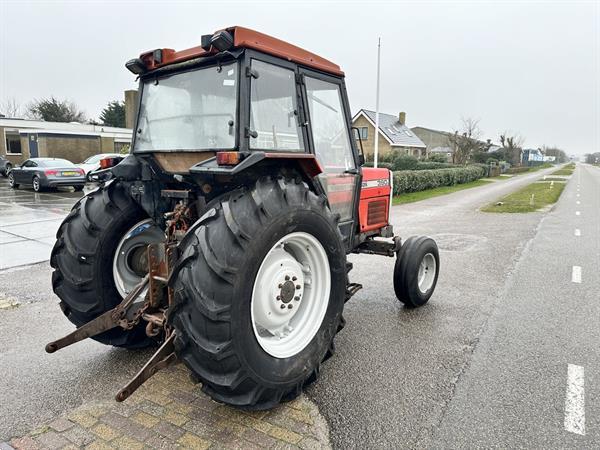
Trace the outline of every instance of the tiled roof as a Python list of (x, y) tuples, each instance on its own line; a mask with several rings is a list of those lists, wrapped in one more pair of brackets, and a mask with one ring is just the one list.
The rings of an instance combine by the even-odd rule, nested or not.
[[(400, 124), (398, 117), (390, 114), (379, 113), (379, 126), (380, 130), (391, 143), (392, 146), (416, 147), (421, 148), (426, 148), (426, 145), (405, 125)], [(374, 125), (376, 112), (372, 111), (361, 109), (355, 117), (363, 113)]]

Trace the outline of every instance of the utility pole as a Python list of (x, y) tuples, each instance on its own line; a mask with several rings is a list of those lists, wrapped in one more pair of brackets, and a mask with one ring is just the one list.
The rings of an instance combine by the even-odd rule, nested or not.
[(376, 93), (376, 102), (375, 125), (375, 130), (374, 137), (375, 141), (374, 146), (374, 167), (377, 168), (378, 166), (378, 152), (379, 130), (379, 109), (380, 87), (380, 45), (382, 39), (378, 38), (377, 63), (377, 70)]

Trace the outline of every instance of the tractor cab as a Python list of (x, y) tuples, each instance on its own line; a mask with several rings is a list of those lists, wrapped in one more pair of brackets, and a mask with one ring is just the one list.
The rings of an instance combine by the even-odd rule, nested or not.
[[(239, 27), (233, 27), (202, 38), (203, 46), (178, 52), (166, 48), (143, 53), (140, 57), (127, 63), (127, 67), (140, 76), (140, 94), (139, 111), (132, 151), (135, 155), (151, 154), (163, 171), (192, 176), (198, 184), (225, 189), (229, 188), (215, 179), (246, 170), (257, 163), (255, 169), (264, 172), (266, 166), (280, 167), (282, 161), (300, 170), (306, 180), (312, 183), (315, 173), (319, 189), (327, 195), (332, 210), (340, 216), (339, 227), (350, 251), (356, 234), (360, 231), (357, 216), (361, 185), (361, 157), (351, 132), (351, 118), (344, 81), (344, 74), (338, 66), (312, 53), (261, 33)], [(370, 219), (365, 216), (362, 228), (378, 229), (387, 224), (390, 175), (386, 172), (382, 183), (387, 183), (388, 189), (383, 196), (386, 206)], [(216, 195), (221, 189), (211, 189)]]

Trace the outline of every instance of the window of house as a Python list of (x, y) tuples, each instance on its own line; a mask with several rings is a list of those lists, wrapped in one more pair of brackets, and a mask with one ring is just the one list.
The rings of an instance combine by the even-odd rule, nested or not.
[(6, 144), (6, 153), (15, 154), (22, 154), (21, 148), (21, 144), (20, 137), (18, 131), (11, 131), (5, 130)]
[(360, 135), (361, 139), (365, 139), (364, 140), (368, 139), (368, 127), (360, 127)]
[(302, 139), (302, 133), (297, 120), (298, 113), (295, 74), (293, 70), (288, 69), (252, 59), (252, 68), (259, 76), (251, 80), (251, 98), (250, 129), (253, 134), (250, 138), (250, 147), (254, 149), (272, 149), (292, 151), (303, 151), (304, 147)]

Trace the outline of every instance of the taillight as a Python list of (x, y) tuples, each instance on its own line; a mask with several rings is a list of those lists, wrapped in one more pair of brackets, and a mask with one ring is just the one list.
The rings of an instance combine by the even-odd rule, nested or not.
[(120, 158), (105, 158), (100, 160), (100, 168), (102, 169), (106, 169), (112, 167), (116, 165), (120, 162)]
[(56, 170), (46, 170), (44, 171), (45, 175), (57, 175), (58, 171)]
[(227, 151), (222, 152), (216, 152), (216, 158), (217, 164), (222, 165), (237, 165), (241, 161), (242, 157), (241, 152)]
[(76, 169), (79, 174), (83, 176), (84, 174), (85, 176), (85, 171), (83, 169), (79, 168), (77, 169)]

